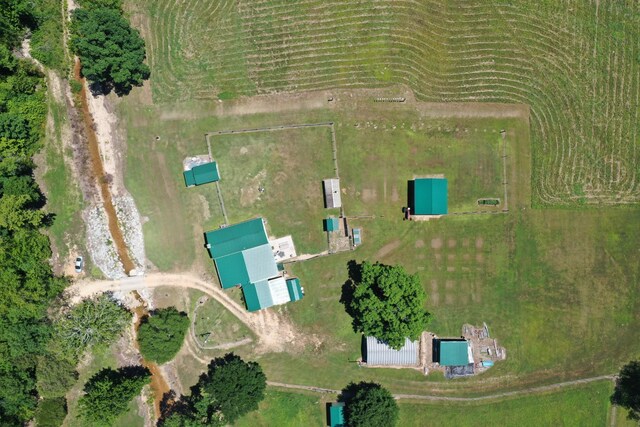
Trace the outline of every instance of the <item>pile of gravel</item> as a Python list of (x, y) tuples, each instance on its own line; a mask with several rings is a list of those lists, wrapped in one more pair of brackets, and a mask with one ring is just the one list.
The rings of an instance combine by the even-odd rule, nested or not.
[(133, 198), (128, 192), (123, 192), (118, 196), (113, 198), (116, 214), (118, 218), (118, 222), (128, 249), (129, 254), (136, 266), (136, 274), (141, 274), (144, 272), (145, 258), (144, 240), (140, 215), (138, 211)]
[(123, 265), (120, 261), (114, 244), (111, 237), (108, 227), (107, 217), (101, 205), (93, 204), (86, 208), (83, 213), (84, 221), (86, 225), (86, 245), (94, 265), (100, 269), (106, 278), (111, 279), (118, 279), (126, 277)]

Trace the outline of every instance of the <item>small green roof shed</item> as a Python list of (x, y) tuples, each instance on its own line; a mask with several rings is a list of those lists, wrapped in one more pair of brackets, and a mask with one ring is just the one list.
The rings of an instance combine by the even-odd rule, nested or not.
[(438, 343), (438, 363), (442, 366), (464, 366), (469, 364), (469, 343), (465, 340), (440, 340)]
[(328, 218), (324, 219), (324, 230), (328, 232), (332, 232), (340, 230), (339, 229), (339, 220), (340, 219), (331, 217), (332, 218)]
[(444, 215), (448, 213), (448, 182), (446, 178), (418, 178), (414, 180), (414, 188), (413, 201), (414, 199), (413, 215)]
[(201, 164), (193, 167), (192, 169), (183, 172), (186, 187), (195, 186), (218, 181), (220, 178), (217, 162), (211, 162), (209, 163)]
[(331, 427), (346, 427), (344, 416), (344, 408), (345, 404), (342, 402), (333, 402), (329, 409), (329, 418)]
[(291, 278), (286, 280), (287, 287), (291, 301), (296, 301), (302, 299), (304, 295), (298, 278)]

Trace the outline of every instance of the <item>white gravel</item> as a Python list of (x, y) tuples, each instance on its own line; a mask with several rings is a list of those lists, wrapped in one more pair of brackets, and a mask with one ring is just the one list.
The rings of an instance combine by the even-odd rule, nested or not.
[(116, 249), (109, 232), (107, 218), (105, 213), (101, 206), (94, 204), (86, 208), (83, 213), (83, 217), (86, 225), (86, 244), (94, 265), (100, 269), (106, 278), (111, 279), (119, 279), (126, 276), (123, 266), (119, 259)]
[(141, 219), (134, 200), (130, 194), (125, 191), (121, 191), (119, 196), (113, 197), (116, 213), (121, 230), (130, 255), (136, 266), (135, 274), (139, 275), (143, 274), (145, 265), (145, 255), (144, 240)]

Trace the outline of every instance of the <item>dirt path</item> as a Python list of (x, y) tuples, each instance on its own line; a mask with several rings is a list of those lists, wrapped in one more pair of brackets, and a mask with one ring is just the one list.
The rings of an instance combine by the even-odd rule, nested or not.
[(143, 276), (131, 277), (110, 281), (80, 280), (66, 290), (76, 302), (82, 299), (98, 293), (121, 291), (123, 292), (167, 286), (198, 290), (213, 298), (221, 304), (258, 336), (258, 352), (266, 352), (301, 351), (309, 344), (320, 345), (319, 337), (300, 334), (289, 320), (272, 310), (267, 310), (251, 313), (228, 296), (221, 288), (190, 273), (175, 274), (163, 273), (154, 273)]
[[(499, 393), (475, 397), (453, 397), (430, 395), (402, 394), (394, 394), (393, 396), (398, 400), (403, 399), (421, 401), (443, 401), (466, 402), (474, 402), (497, 399), (507, 397), (531, 395), (554, 391), (567, 387), (599, 381), (606, 380), (614, 380), (615, 375), (604, 375), (587, 378), (558, 383), (545, 386), (534, 387), (508, 392)], [(325, 393), (340, 394), (339, 390), (328, 389), (317, 387), (267, 381), (267, 384), (274, 387), (312, 391), (320, 393)]]

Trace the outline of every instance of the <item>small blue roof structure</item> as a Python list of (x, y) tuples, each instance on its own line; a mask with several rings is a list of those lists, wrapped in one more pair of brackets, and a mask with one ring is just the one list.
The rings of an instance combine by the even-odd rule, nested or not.
[(361, 243), (361, 229), (359, 228), (353, 228), (352, 232), (353, 238), (353, 245), (356, 246), (360, 245)]
[(337, 218), (332, 217), (324, 219), (324, 231), (331, 232), (338, 231), (339, 229), (339, 219)]
[(414, 205), (412, 215), (444, 215), (448, 213), (448, 182), (446, 178), (418, 178), (414, 180), (413, 195)]
[(286, 280), (286, 283), (290, 298), (290, 301), (296, 301), (302, 299), (304, 295), (300, 282), (298, 278), (290, 278)]
[(329, 415), (330, 427), (346, 427), (344, 416), (344, 406), (345, 406), (344, 402), (333, 402), (329, 409)]

